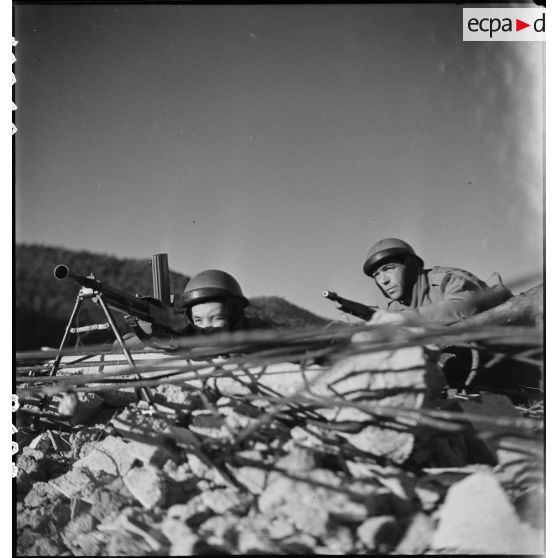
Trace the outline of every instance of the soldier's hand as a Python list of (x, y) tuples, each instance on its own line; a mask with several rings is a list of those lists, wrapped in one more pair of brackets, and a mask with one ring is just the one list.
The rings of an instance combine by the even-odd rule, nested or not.
[(402, 323), (406, 320), (401, 313), (393, 312), (389, 312), (382, 310), (377, 310), (371, 319), (367, 323), (367, 325), (397, 324)]

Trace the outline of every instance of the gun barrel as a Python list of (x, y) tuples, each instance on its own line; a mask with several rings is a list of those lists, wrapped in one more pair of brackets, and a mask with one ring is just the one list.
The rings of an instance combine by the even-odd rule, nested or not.
[(348, 313), (367, 321), (372, 317), (375, 311), (373, 308), (358, 302), (341, 297), (333, 291), (325, 290), (321, 294), (328, 299), (338, 303), (338, 309), (346, 313)]

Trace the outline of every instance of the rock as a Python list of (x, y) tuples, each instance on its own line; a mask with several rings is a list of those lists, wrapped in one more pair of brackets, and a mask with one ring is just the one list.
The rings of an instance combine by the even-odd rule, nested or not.
[(106, 549), (107, 539), (104, 534), (97, 531), (94, 531), (89, 533), (78, 535), (73, 542), (72, 549), (73, 554), (77, 556), (104, 556), (108, 555)]
[[(378, 413), (387, 413), (388, 420), (392, 415), (393, 410), (399, 408), (418, 409), (438, 395), (445, 382), (442, 374), (427, 351), (420, 347), (411, 347), (402, 349), (350, 356), (338, 362), (310, 388), (310, 392), (330, 397), (332, 392), (348, 401), (352, 401), (378, 408)], [(363, 422), (363, 427), (356, 432), (340, 434), (355, 447), (372, 454), (376, 457), (385, 458), (399, 464), (407, 460), (412, 453), (416, 427), (412, 421), (406, 426), (400, 422), (395, 429), (389, 422), (384, 424), (372, 425), (373, 416), (358, 409), (346, 406), (340, 408), (333, 423), (350, 423), (356, 425)], [(384, 412), (380, 407), (387, 407)]]
[(403, 537), (397, 547), (395, 552), (399, 554), (415, 555), (424, 554), (429, 547), (435, 529), (433, 519), (421, 512), (414, 516)]
[(188, 453), (188, 463), (194, 475), (198, 477), (212, 482), (218, 486), (228, 486), (229, 484), (217, 470), (213, 467), (211, 467), (203, 462), (198, 456), (193, 453)]
[(167, 460), (176, 458), (175, 456), (171, 451), (161, 444), (156, 444), (151, 440), (142, 441), (138, 439), (127, 441), (126, 448), (129, 454), (133, 457), (145, 464), (150, 464), (159, 467), (163, 465)]
[(225, 427), (225, 418), (211, 411), (201, 410), (192, 412), (192, 419), (189, 428), (191, 431), (198, 435), (211, 438), (222, 439), (226, 438), (230, 436), (229, 430)]
[(316, 537), (324, 536), (328, 531), (328, 523), (332, 521), (350, 524), (363, 521), (367, 516), (367, 509), (364, 501), (354, 501), (348, 494), (335, 490), (340, 484), (341, 480), (331, 471), (317, 468), (309, 477), (308, 482), (291, 479), (277, 472), (271, 473), (266, 489), (259, 498), (259, 509), (269, 517), (285, 517), (299, 530)]
[(132, 495), (121, 478), (117, 478), (108, 484), (94, 491), (92, 501), (92, 505), (90, 512), (94, 517), (100, 521), (109, 521), (113, 516), (117, 516), (123, 509), (134, 504), (134, 500)]
[(187, 524), (192, 527), (196, 527), (204, 522), (211, 516), (213, 512), (207, 508), (201, 499), (201, 496), (196, 496), (188, 501), (186, 504), (176, 504), (169, 507), (167, 514), (167, 518), (180, 521)]
[(317, 543), (316, 538), (306, 533), (296, 533), (280, 541), (276, 541), (281, 550), (281, 553), (294, 554), (313, 554)]
[(143, 465), (145, 466), (130, 469), (124, 477), (124, 483), (135, 498), (147, 509), (162, 505), (165, 501), (167, 493), (167, 489), (164, 477), (156, 468), (150, 465)]
[(45, 458), (45, 452), (27, 447), (24, 447), (18, 457), (17, 462), (18, 471), (17, 475), (18, 489), (18, 497), (25, 495), (32, 486), (34, 482), (46, 480), (46, 472), (42, 466)]
[(415, 488), (415, 492), (421, 503), (422, 509), (426, 512), (432, 512), (437, 506), (445, 494), (445, 490), (438, 484), (432, 481), (426, 479), (418, 482)]
[(59, 536), (55, 536), (47, 539), (45, 538), (38, 538), (32, 546), (26, 551), (26, 555), (33, 556), (62, 556), (66, 549)]
[(179, 550), (185, 555), (191, 555), (195, 545), (199, 539), (190, 528), (183, 521), (167, 516), (160, 527), (161, 531), (171, 544), (175, 552)]
[(122, 476), (126, 474), (132, 467), (137, 458), (129, 452), (126, 442), (119, 438), (109, 436), (99, 443), (95, 447), (86, 457), (80, 459), (74, 463), (74, 468), (85, 468), (93, 472), (105, 472), (115, 476), (118, 474)]
[(439, 523), (431, 544), (431, 549), (440, 551), (456, 553), (538, 554), (543, 552), (543, 541), (534, 530), (521, 523), (512, 505), (493, 474), (480, 472), (472, 475), (450, 487), (439, 515)]
[(243, 529), (238, 533), (237, 542), (238, 552), (243, 555), (248, 554), (271, 554), (279, 552), (279, 547), (270, 540), (269, 536), (259, 530), (247, 529)]
[(264, 491), (266, 484), (268, 473), (266, 470), (253, 467), (241, 467), (243, 468), (233, 469), (232, 471), (235, 479), (247, 488), (251, 494), (259, 495)]
[(175, 384), (165, 384), (158, 386), (155, 390), (156, 395), (161, 396), (164, 401), (184, 406), (184, 409), (191, 412), (198, 409), (204, 408), (205, 406), (202, 399), (199, 394), (186, 389), (179, 385)]
[(83, 468), (74, 468), (63, 475), (50, 481), (50, 485), (59, 491), (69, 499), (83, 492), (90, 492), (97, 483), (91, 472), (87, 469)]
[(48, 534), (55, 534), (69, 522), (71, 517), (70, 506), (70, 502), (46, 483), (36, 483), (33, 488), (26, 497), (24, 503), (18, 510), (17, 517), (17, 527), (18, 531), (28, 528), (34, 532)]
[(69, 522), (65, 528), (63, 534), (64, 540), (71, 542), (79, 535), (88, 533), (94, 530), (98, 523), (98, 521), (95, 517), (88, 513), (82, 513)]
[(354, 548), (355, 540), (352, 530), (345, 526), (338, 526), (335, 528), (331, 527), (327, 535), (323, 540), (324, 545), (323, 549), (318, 549), (318, 554), (327, 554), (344, 555), (351, 554)]
[(271, 539), (278, 541), (283, 540), (290, 536), (294, 534), (295, 529), (292, 523), (287, 519), (283, 517), (276, 518), (269, 518), (266, 522), (266, 528), (268, 532)]
[(243, 515), (247, 513), (254, 500), (253, 496), (231, 489), (218, 489), (216, 490), (203, 492), (200, 497), (202, 503), (216, 514), (222, 514), (226, 512), (230, 512), (239, 515)]
[(317, 468), (317, 462), (315, 452), (306, 448), (302, 448), (288, 442), (286, 443), (283, 449), (289, 453), (283, 457), (276, 461), (276, 466), (293, 474), (298, 475), (303, 475)]
[(407, 460), (413, 450), (414, 444), (414, 437), (412, 433), (394, 430), (390, 430), (387, 426), (380, 427), (371, 425), (363, 428), (358, 434), (354, 434), (347, 437), (352, 445), (360, 450), (368, 452), (379, 457), (386, 457), (396, 463), (402, 463)]
[(237, 518), (230, 514), (225, 514), (212, 517), (206, 520), (198, 529), (202, 539), (212, 546), (223, 547), (231, 553), (236, 545), (237, 533)]
[(378, 516), (367, 519), (357, 530), (358, 537), (367, 548), (382, 553), (387, 553), (396, 545), (401, 534), (401, 529), (400, 524), (394, 516)]
[(113, 533), (110, 537), (107, 546), (107, 556), (138, 556), (149, 555), (151, 550), (148, 544), (139, 536), (126, 532), (121, 532), (117, 533)]
[(23, 502), (26, 507), (31, 508), (37, 508), (45, 506), (49, 502), (61, 499), (60, 495), (49, 483), (41, 482), (36, 482), (33, 487), (25, 497)]

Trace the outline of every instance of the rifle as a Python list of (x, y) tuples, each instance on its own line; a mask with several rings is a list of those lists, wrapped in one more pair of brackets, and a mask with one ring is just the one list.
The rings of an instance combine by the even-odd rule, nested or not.
[(341, 297), (336, 293), (325, 289), (322, 293), (323, 296), (328, 299), (338, 303), (337, 308), (344, 312), (352, 315), (366, 321), (370, 320), (376, 311), (378, 307), (373, 307), (348, 299)]

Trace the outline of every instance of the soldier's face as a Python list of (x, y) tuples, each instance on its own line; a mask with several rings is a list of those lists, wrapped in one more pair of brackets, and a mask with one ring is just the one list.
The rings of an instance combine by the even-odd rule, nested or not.
[(228, 330), (229, 324), (227, 309), (225, 303), (221, 302), (206, 302), (193, 306), (191, 311), (194, 327), (199, 331), (206, 334), (221, 331)]
[(403, 297), (405, 280), (405, 264), (398, 262), (387, 262), (376, 270), (372, 276), (384, 295), (392, 300), (399, 300)]

